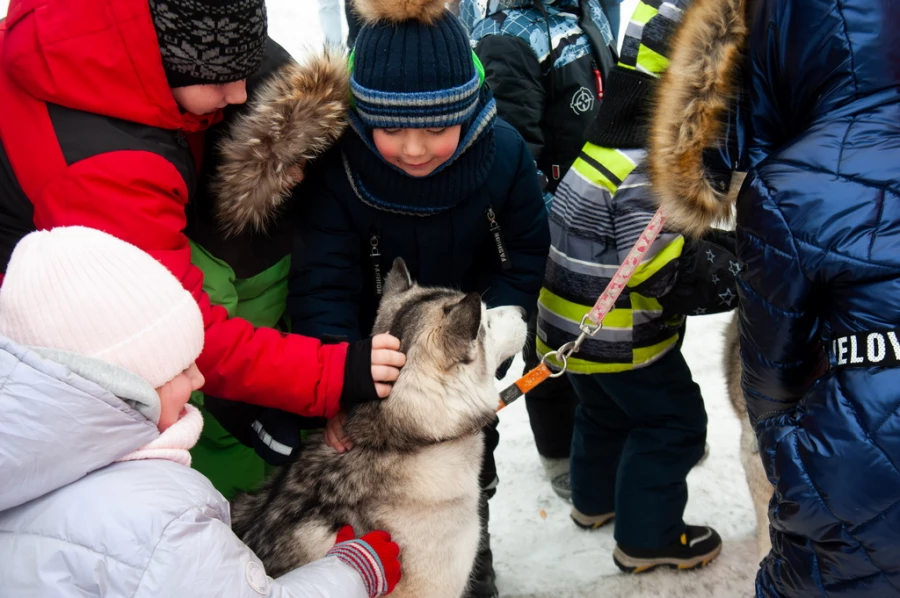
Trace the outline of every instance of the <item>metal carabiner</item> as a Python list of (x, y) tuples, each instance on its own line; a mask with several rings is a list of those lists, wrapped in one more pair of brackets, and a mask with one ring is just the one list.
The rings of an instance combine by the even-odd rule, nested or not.
[(549, 359), (554, 358), (562, 364), (560, 371), (549, 374), (551, 378), (559, 378), (567, 371), (568, 363), (568, 358), (573, 354), (579, 351), (582, 344), (588, 337), (593, 337), (602, 327), (602, 323), (593, 326), (587, 323), (589, 314), (585, 314), (580, 323), (579, 327), (582, 331), (576, 340), (568, 342), (563, 345), (557, 350), (546, 353), (542, 358), (542, 362), (550, 368)]
[(557, 350), (546, 353), (542, 358), (542, 361), (549, 369), (551, 365), (548, 361), (552, 358), (556, 358), (561, 364), (559, 371), (550, 374), (549, 378), (559, 378), (567, 371), (568, 363), (568, 358), (576, 351), (581, 339), (579, 336), (579, 340), (567, 342)]

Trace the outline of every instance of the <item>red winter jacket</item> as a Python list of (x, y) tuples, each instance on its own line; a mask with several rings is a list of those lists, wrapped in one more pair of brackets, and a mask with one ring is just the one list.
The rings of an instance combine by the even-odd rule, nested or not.
[(204, 119), (181, 114), (167, 83), (147, 0), (11, 0), (6, 21), (0, 21), (0, 272), (4, 272), (14, 244), (32, 230), (79, 224), (106, 231), (143, 249), (164, 264), (195, 297), (204, 316), (206, 331), (205, 348), (197, 363), (207, 380), (204, 391), (216, 396), (282, 409), (303, 415), (331, 417), (338, 411), (348, 344), (322, 345), (318, 340), (255, 327), (240, 319), (229, 319), (224, 308), (212, 305), (202, 289), (202, 272), (191, 264), (191, 251), (184, 230), (186, 223), (185, 208), (198, 175), (185, 135), (201, 131)]

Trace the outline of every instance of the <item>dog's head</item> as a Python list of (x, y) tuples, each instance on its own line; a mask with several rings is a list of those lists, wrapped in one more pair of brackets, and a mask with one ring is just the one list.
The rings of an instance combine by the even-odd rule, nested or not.
[(498, 403), (498, 395), (494, 385), (495, 372), (501, 363), (521, 350), (526, 338), (526, 328), (523, 309), (516, 307), (486, 308), (478, 293), (464, 293), (450, 289), (418, 286), (411, 278), (403, 260), (398, 257), (385, 281), (383, 295), (373, 330), (374, 334), (388, 332), (399, 338), (407, 361), (387, 400), (363, 404), (348, 418), (347, 431), (355, 443), (408, 448), (458, 437), (475, 432), (491, 421)]

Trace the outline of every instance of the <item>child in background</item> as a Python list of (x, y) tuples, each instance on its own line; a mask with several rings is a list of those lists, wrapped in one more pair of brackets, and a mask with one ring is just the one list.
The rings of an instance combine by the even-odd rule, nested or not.
[[(437, 0), (396, 3), (355, 0), (364, 22), (351, 57), (351, 131), (309, 170), (304, 201), (297, 219), (297, 243), (293, 257), (288, 304), (294, 332), (354, 340), (369, 334), (380, 299), (381, 279), (395, 258), (403, 257), (413, 278), (425, 286), (445, 286), (482, 293), (489, 306), (514, 305), (534, 311), (549, 244), (546, 214), (532, 156), (518, 132), (496, 116), (495, 102), (484, 83), (484, 74), (460, 22)], [(497, 596), (487, 531), (487, 500), (498, 483), (493, 456), (498, 437), (495, 426), (485, 430), (488, 444), (482, 469), (483, 538), (469, 592), (471, 596)], [(341, 441), (340, 418), (329, 423), (328, 437)]]
[(486, 79), (497, 101), (498, 114), (517, 129), (526, 141), (545, 183), (545, 192), (552, 194), (578, 154), (584, 142), (584, 132), (593, 121), (600, 106), (606, 78), (616, 59), (616, 35), (597, 0), (464, 0), (460, 5), (461, 20), (467, 27), (476, 53), (484, 66)]
[[(468, 29), (475, 51), (485, 68), (485, 75), (497, 102), (498, 114), (518, 130), (526, 141), (540, 171), (548, 205), (557, 186), (584, 145), (584, 132), (593, 121), (600, 106), (604, 82), (615, 61), (615, 36), (597, 0), (465, 0), (461, 5), (461, 19)], [(548, 379), (526, 395), (525, 400), (537, 450), (554, 491), (563, 498), (569, 498), (568, 470), (574, 411), (577, 399), (566, 377)], [(526, 372), (535, 367), (539, 361), (532, 344), (524, 350)], [(529, 332), (534, 336), (535, 320), (529, 320)]]
[(8, 596), (155, 597), (160, 596), (309, 598), (326, 596), (363, 598), (387, 594), (400, 579), (399, 550), (386, 532), (373, 532), (360, 539), (338, 543), (327, 556), (274, 580), (268, 577), (260, 561), (230, 530), (229, 504), (202, 475), (190, 468), (190, 451), (204, 425), (199, 411), (187, 403), (190, 393), (203, 385), (204, 378), (194, 363), (204, 343), (203, 317), (194, 299), (162, 264), (133, 246), (104, 233), (81, 227), (61, 227), (29, 234), (15, 247), (0, 294), (0, 475), (0, 586)]
[[(720, 554), (721, 538), (711, 527), (686, 525), (682, 518), (687, 499), (686, 475), (704, 453), (707, 420), (702, 396), (680, 351), (686, 316), (734, 309), (737, 262), (724, 231), (695, 242), (664, 229), (648, 251), (612, 311), (604, 318), (602, 327), (568, 362), (569, 378), (579, 398), (571, 456), (572, 518), (579, 527), (597, 528), (615, 519), (615, 562), (623, 571), (642, 572), (664, 564), (686, 569), (704, 565)], [(588, 142), (557, 191), (550, 215), (552, 245), (539, 305), (537, 350), (542, 355), (578, 337), (580, 324), (657, 210), (646, 172), (647, 114), (658, 77), (668, 64), (665, 53), (670, 33), (689, 0), (671, 0), (658, 8), (649, 0), (637, 6), (629, 30), (643, 31), (640, 38), (626, 35), (620, 59), (610, 76), (608, 90), (596, 120), (587, 133)]]

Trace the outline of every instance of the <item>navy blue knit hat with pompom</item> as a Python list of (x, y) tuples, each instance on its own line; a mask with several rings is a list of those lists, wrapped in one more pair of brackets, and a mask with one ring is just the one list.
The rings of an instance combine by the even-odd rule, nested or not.
[(456, 17), (444, 8), (444, 0), (355, 0), (354, 5), (365, 23), (358, 35), (352, 57), (351, 88), (356, 114), (370, 128), (424, 128), (453, 126), (467, 122), (477, 110), (483, 70), (472, 52), (467, 34)]

